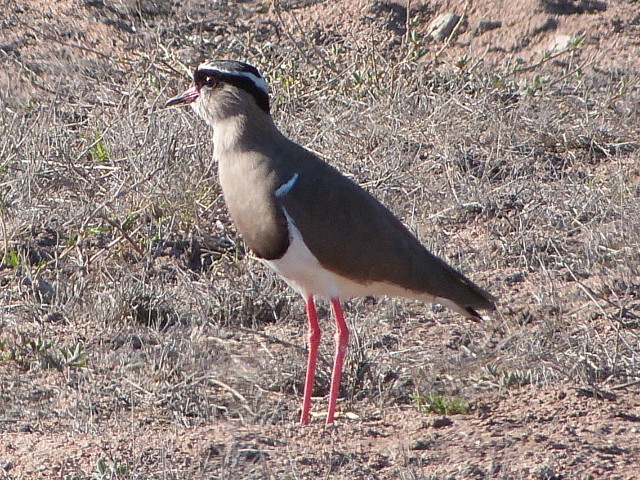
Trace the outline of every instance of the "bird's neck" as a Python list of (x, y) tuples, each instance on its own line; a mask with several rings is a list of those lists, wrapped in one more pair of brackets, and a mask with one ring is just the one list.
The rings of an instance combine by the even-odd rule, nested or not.
[(213, 137), (215, 157), (219, 159), (231, 154), (244, 150), (251, 150), (257, 148), (266, 141), (271, 142), (277, 141), (282, 135), (275, 125), (271, 117), (265, 114), (257, 116), (253, 114), (250, 119), (248, 115), (240, 114), (227, 117), (216, 122), (213, 126), (214, 133)]

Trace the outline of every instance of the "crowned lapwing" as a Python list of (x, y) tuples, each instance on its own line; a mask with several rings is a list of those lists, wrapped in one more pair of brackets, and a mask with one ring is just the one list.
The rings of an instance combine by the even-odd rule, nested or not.
[(343, 317), (340, 299), (366, 295), (383, 295), (403, 297), (442, 304), (470, 318), (481, 318), (477, 310), (494, 310), (494, 297), (427, 250), (390, 211), (366, 191), (315, 154), (285, 137), (275, 125), (271, 115), (267, 82), (255, 67), (238, 61), (221, 60), (203, 63), (195, 69), (192, 88), (166, 102), (166, 106), (190, 104), (198, 115), (213, 128), (214, 157), (219, 163), (219, 176), (225, 200), (232, 218), (247, 244), (257, 257), (283, 277), (285, 281), (305, 298), (309, 327), (309, 351), (300, 422), (308, 423), (312, 388), (321, 333), (317, 320), (314, 296), (324, 297), (330, 301), (337, 328), (335, 336), (336, 348), (330, 389), (327, 425), (333, 422), (344, 357), (350, 333)]

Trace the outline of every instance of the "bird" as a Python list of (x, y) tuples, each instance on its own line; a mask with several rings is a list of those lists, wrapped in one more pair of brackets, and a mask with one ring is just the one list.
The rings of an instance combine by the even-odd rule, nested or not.
[(218, 162), (219, 180), (230, 216), (253, 254), (278, 274), (305, 299), (308, 324), (308, 355), (300, 419), (303, 425), (309, 423), (312, 393), (321, 334), (314, 298), (327, 299), (336, 324), (334, 356), (326, 424), (333, 424), (349, 333), (340, 302), (353, 297), (383, 295), (437, 303), (476, 321), (483, 318), (478, 310), (495, 311), (496, 298), (426, 249), (401, 221), (377, 199), (318, 155), (289, 139), (278, 129), (271, 114), (268, 83), (255, 66), (236, 60), (212, 60), (200, 64), (194, 71), (192, 85), (183, 93), (168, 100), (164, 107), (191, 105), (196, 114), (213, 129), (213, 158)]

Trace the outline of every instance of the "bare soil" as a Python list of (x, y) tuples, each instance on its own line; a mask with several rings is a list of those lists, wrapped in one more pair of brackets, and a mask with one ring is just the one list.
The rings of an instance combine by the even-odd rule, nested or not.
[[(587, 1), (456, 2), (308, 1), (241, 2), (90, 0), (0, 1), (0, 479), (256, 478), (547, 479), (640, 478), (640, 11), (635, 1)], [(163, 102), (189, 85), (189, 72), (204, 58), (237, 58), (257, 65), (270, 82), (275, 120), (290, 137), (321, 154), (383, 201), (433, 250), (499, 297), (499, 311), (485, 322), (471, 323), (441, 308), (398, 299), (355, 298), (344, 306), (352, 334), (335, 426), (323, 424), (332, 352), (332, 325), (326, 320), (311, 426), (297, 424), (304, 369), (306, 324), (302, 300), (250, 255), (229, 219), (217, 181), (209, 130), (188, 110), (161, 109)], [(429, 38), (429, 24), (446, 11), (463, 16), (453, 35), (441, 42)], [(417, 399), (430, 395), (467, 405), (462, 412), (420, 410)], [(318, 312), (328, 319), (326, 303)]]

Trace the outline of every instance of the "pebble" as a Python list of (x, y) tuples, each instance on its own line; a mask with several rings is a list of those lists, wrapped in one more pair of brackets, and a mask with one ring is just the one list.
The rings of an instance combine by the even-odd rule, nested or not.
[(457, 14), (449, 12), (447, 13), (443, 13), (437, 16), (431, 23), (428, 30), (430, 35), (434, 40), (439, 41), (446, 39), (452, 32), (460, 18)]

